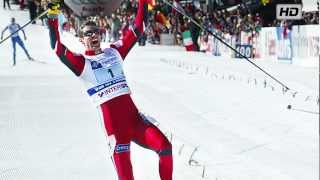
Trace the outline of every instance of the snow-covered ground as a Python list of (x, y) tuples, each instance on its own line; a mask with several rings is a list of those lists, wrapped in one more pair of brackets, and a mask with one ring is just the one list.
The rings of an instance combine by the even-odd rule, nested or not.
[[(319, 96), (319, 69), (302, 67), (286, 64), (271, 64), (270, 62), (254, 61), (293, 90), (286, 92), (282, 91), (281, 87), (254, 67), (245, 61), (185, 52), (182, 47), (149, 46), (145, 47), (135, 46), (125, 61), (125, 71), (132, 90), (132, 95), (137, 105), (142, 111), (156, 119), (158, 125), (172, 141), (174, 152), (174, 180), (194, 180), (198, 179), (215, 180), (316, 180), (319, 176), (319, 115), (312, 112), (319, 112), (318, 100)], [(115, 171), (110, 159), (103, 130), (97, 112), (84, 92), (81, 83), (58, 60), (50, 48), (47, 29), (39, 24), (29, 26), (25, 29), (27, 36), (26, 46), (33, 58), (46, 63), (29, 62), (18, 46), (17, 66), (12, 68), (12, 53), (10, 40), (0, 45), (0, 180), (87, 180), (116, 179)], [(158, 180), (157, 157), (154, 152), (132, 145), (132, 156), (134, 173), (137, 180)], [(6, 11), (0, 9), (0, 29), (10, 22), (10, 17), (14, 16), (21, 25), (28, 21), (28, 11)], [(77, 46), (78, 42), (66, 34), (64, 38), (72, 46)], [(287, 110), (289, 103), (293, 109)]]

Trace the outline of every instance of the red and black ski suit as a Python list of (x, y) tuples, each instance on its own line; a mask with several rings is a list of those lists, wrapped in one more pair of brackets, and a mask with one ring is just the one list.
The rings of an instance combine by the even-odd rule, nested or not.
[[(173, 163), (172, 156), (172, 148), (171, 144), (159, 129), (145, 119), (143, 115), (140, 114), (131, 97), (130, 94), (123, 94), (98, 104), (100, 111), (108, 137), (112, 137), (115, 141), (112, 148), (112, 154), (114, 163), (118, 174), (119, 180), (134, 180), (130, 158), (130, 142), (132, 141), (146, 148), (153, 150), (159, 154), (159, 171), (161, 180), (172, 180)], [(79, 78), (85, 69), (87, 57), (96, 56), (94, 52), (86, 51), (84, 55), (71, 52), (66, 46), (61, 43), (58, 28), (58, 20), (55, 18), (49, 18), (48, 22), (51, 41), (51, 47), (55, 48), (58, 58)], [(134, 24), (122, 39), (110, 45), (112, 51), (116, 51), (124, 59), (137, 40), (139, 35), (143, 33), (144, 26), (144, 22), (146, 18), (147, 4), (147, 0), (139, 0), (139, 5), (137, 15)]]

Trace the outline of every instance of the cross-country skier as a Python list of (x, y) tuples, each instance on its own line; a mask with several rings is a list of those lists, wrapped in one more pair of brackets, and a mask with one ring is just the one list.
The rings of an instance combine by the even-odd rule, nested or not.
[[(34, 60), (29, 54), (25, 46), (18, 33), (17, 30), (20, 29), (20, 25), (19, 24), (15, 22), (15, 18), (13, 16), (11, 19), (11, 23), (7, 26), (5, 28), (2, 32), (1, 35), (1, 40), (3, 39), (3, 35), (6, 30), (9, 30), (10, 34), (12, 34), (11, 38), (12, 42), (13, 50), (13, 66), (17, 65), (16, 64), (16, 43), (18, 43), (22, 49), (23, 49), (29, 60), (33, 61)], [(21, 32), (22, 31), (24, 36), (24, 40), (26, 40), (26, 36), (24, 31), (22, 28)]]
[(123, 38), (123, 39), (111, 44), (109, 48), (101, 49), (100, 46), (101, 38), (99, 29), (95, 22), (89, 21), (84, 22), (80, 30), (80, 40), (86, 48), (85, 54), (76, 54), (70, 51), (65, 45), (61, 43), (58, 28), (58, 22), (57, 17), (59, 13), (57, 6), (53, 4), (49, 4), (48, 20), (51, 43), (51, 47), (55, 49), (57, 55), (60, 59), (85, 85), (86, 91), (97, 107), (103, 120), (112, 154), (113, 161), (116, 168), (119, 180), (134, 180), (130, 158), (130, 142), (132, 141), (146, 148), (154, 150), (159, 156), (159, 173), (162, 180), (172, 180), (173, 165), (172, 150), (171, 144), (159, 129), (148, 121), (146, 117), (139, 112), (130, 95), (130, 91), (123, 70), (122, 63), (128, 53), (144, 30), (146, 19), (146, 13), (149, 0), (139, 0), (139, 5), (136, 17), (133, 25)]

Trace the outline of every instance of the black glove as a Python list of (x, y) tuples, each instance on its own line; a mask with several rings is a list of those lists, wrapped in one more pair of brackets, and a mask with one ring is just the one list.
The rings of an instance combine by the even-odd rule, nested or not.
[(58, 15), (60, 12), (59, 7), (60, 9), (60, 7), (59, 3), (53, 2), (49, 2), (51, 3), (48, 3), (47, 7), (49, 10), (48, 9), (48, 13), (49, 17), (51, 15)]

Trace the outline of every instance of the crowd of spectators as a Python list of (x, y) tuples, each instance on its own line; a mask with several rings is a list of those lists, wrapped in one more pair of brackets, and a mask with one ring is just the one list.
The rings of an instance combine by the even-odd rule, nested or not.
[[(12, 10), (12, 9), (10, 4), (14, 4), (18, 5), (20, 10), (28, 10), (29, 12), (30, 20), (34, 19), (46, 9), (47, 7), (48, 0), (3, 0), (3, 9), (5, 9)], [(42, 17), (40, 19), (43, 26), (45, 24), (44, 17)], [(34, 24), (37, 22), (35, 21), (31, 23)]]
[[(266, 26), (280, 26), (284, 24), (289, 27), (296, 24), (302, 25), (305, 24), (319, 24), (319, 12), (312, 12), (304, 13), (303, 20), (282, 22), (276, 20), (272, 23), (267, 24), (263, 22), (263, 19), (260, 14), (251, 12), (245, 7), (240, 5), (229, 9), (210, 11), (204, 11), (208, 8), (206, 6), (194, 3), (186, 3), (180, 5), (184, 12), (194, 19), (198, 23), (202, 25), (207, 29), (217, 34), (222, 36), (225, 34), (235, 37), (237, 41), (239, 41), (241, 32), (251, 33), (253, 36), (259, 33), (263, 25)], [(153, 9), (149, 14), (149, 20), (146, 32), (141, 41), (145, 41), (146, 40), (154, 44), (160, 44), (161, 33), (168, 33), (173, 35), (175, 44), (182, 45), (182, 33), (189, 30), (191, 35), (192, 40), (195, 46), (195, 50), (200, 50), (199, 45), (199, 38), (207, 39), (208, 34), (204, 32), (195, 24), (185, 17), (181, 15), (169, 6), (162, 2), (157, 1)], [(117, 40), (123, 36), (127, 31), (135, 16), (138, 6), (137, 0), (123, 0), (121, 6), (112, 14), (107, 16), (103, 15), (98, 15), (94, 17), (89, 17), (93, 20), (95, 20), (100, 27), (103, 41), (108, 42), (112, 42)], [(65, 5), (60, 18), (62, 23), (61, 28), (72, 33), (77, 36), (80, 24), (83, 18), (77, 16)], [(18, 2), (20, 5), (20, 9), (27, 7), (30, 13), (30, 19), (34, 18), (39, 14), (43, 12), (47, 5), (47, 0), (21, 0)], [(41, 19), (42, 24), (46, 24), (44, 18)], [(10, 0), (2, 0), (6, 2)], [(139, 44), (144, 44), (143, 42)]]

